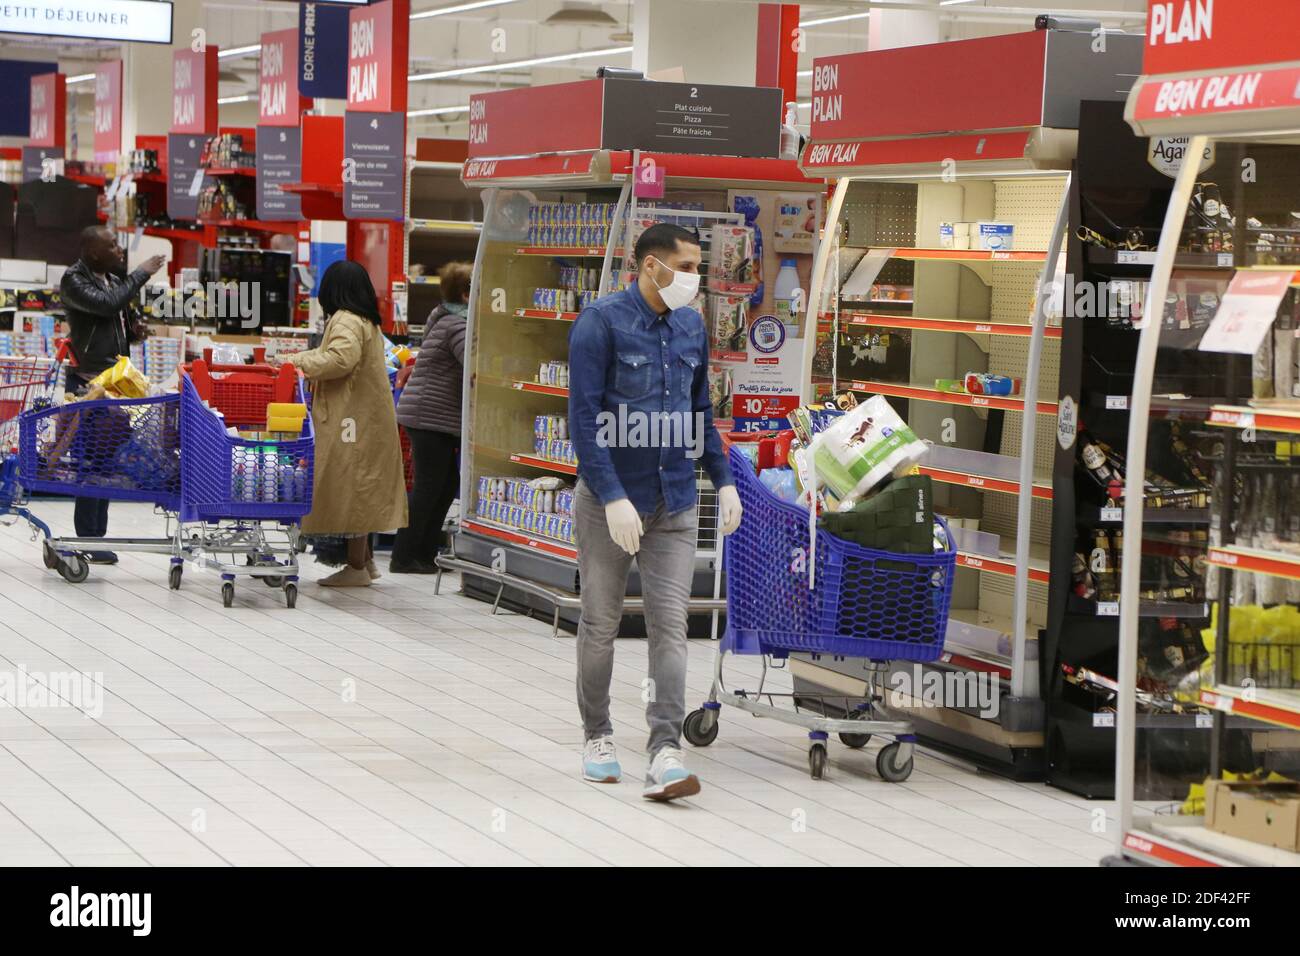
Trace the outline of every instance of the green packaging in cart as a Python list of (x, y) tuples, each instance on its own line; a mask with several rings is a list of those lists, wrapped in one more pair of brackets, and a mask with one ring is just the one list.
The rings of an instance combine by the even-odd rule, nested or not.
[(817, 475), (840, 499), (840, 510), (844, 510), (889, 478), (906, 474), (925, 453), (927, 447), (892, 408), (883, 396), (875, 395), (832, 421), (818, 437), (814, 459)]

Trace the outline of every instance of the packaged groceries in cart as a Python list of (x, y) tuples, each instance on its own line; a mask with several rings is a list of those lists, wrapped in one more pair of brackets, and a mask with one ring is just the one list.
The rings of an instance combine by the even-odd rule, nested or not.
[[(893, 474), (901, 459), (880, 472), (874, 490), (863, 471), (881, 465), (910, 439), (905, 437), (873, 464), (841, 462), (840, 484), (823, 496), (807, 470), (807, 440), (820, 449), (817, 436), (831, 432), (839, 410), (817, 409), (791, 417), (795, 430), (730, 447), (730, 460), (745, 514), (738, 529), (726, 539), (727, 625), (715, 666), (715, 679), (707, 702), (684, 720), (683, 733), (689, 743), (704, 747), (716, 739), (721, 704), (808, 728), (810, 775), (821, 779), (827, 764), (826, 742), (831, 732), (856, 750), (874, 735), (894, 738), (877, 754), (877, 770), (883, 779), (899, 782), (911, 774), (915, 738), (909, 722), (878, 717), (876, 686), (888, 661), (933, 661), (942, 654), (955, 573), (956, 549), (944, 519), (934, 514), (928, 499), (928, 480)], [(765, 677), (769, 659), (778, 667), (792, 651), (860, 658), (868, 662), (866, 696), (791, 694), (723, 689), (722, 665), (726, 654), (763, 655)], [(758, 473), (760, 467), (785, 468), (784, 461), (792, 462), (793, 482)], [(891, 547), (871, 547), (837, 536), (835, 529), (867, 542), (874, 533)], [(863, 430), (861, 412), (852, 421), (851, 436)], [(788, 499), (798, 485), (803, 504)], [(820, 511), (823, 530), (818, 534), (815, 522)], [(793, 707), (777, 706), (785, 698)]]

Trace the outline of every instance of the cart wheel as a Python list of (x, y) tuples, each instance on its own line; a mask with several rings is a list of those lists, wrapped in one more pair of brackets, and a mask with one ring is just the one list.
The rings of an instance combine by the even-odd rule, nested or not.
[(171, 590), (179, 590), (181, 586), (183, 571), (183, 566), (179, 564), (175, 564), (171, 566), (168, 575), (168, 582)]
[(57, 568), (58, 573), (69, 583), (76, 584), (84, 582), (89, 574), (89, 565), (86, 559), (78, 554), (61, 560)]
[(853, 749), (860, 749), (866, 746), (871, 739), (871, 735), (867, 733), (857, 733), (846, 732), (838, 734), (840, 740), (844, 745)]
[(883, 779), (890, 782), (901, 782), (909, 777), (913, 768), (913, 758), (910, 754), (905, 763), (898, 763), (901, 746), (900, 742), (893, 742), (882, 748), (878, 754), (876, 763), (879, 776)]
[(712, 743), (717, 737), (719, 729), (719, 723), (715, 715), (711, 715), (705, 709), (701, 708), (691, 712), (684, 721), (682, 729), (684, 738), (695, 747), (705, 747)]
[(287, 608), (292, 609), (296, 606), (296, 602), (298, 591), (296, 584), (291, 582), (284, 585), (284, 592)]
[(809, 749), (809, 766), (812, 779), (824, 779), (827, 763), (827, 751), (824, 743), (816, 742)]
[(284, 584), (284, 580), (282, 576), (277, 575), (275, 576), (267, 576), (262, 578), (264, 584), (271, 588), (281, 588)]
[(47, 539), (42, 544), (42, 556), (45, 567), (50, 570), (57, 570), (61, 561), (60, 556)]
[(233, 605), (234, 595), (234, 585), (230, 582), (225, 582), (222, 586), (222, 599), (224, 607), (229, 608)]

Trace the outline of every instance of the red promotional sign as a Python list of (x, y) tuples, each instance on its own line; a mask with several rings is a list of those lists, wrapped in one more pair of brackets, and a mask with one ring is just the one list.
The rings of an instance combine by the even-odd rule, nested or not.
[(173, 87), (171, 133), (214, 134), (217, 130), (218, 48), (209, 45), (203, 52), (195, 52), (186, 48), (173, 51)]
[(259, 79), (259, 124), (273, 126), (297, 126), (300, 110), (312, 107), (310, 99), (300, 100), (297, 77), (299, 31), (295, 28), (262, 34)]
[(1158, 76), (1146, 79), (1139, 88), (1132, 118), (1137, 122), (1199, 115), (1213, 115), (1272, 109), (1293, 108), (1300, 105), (1300, 66), (1267, 70), (1250, 70), (1163, 79)]
[[(978, 129), (998, 129), (1041, 125), (1043, 112), (1046, 30), (967, 40), (957, 43), (939, 43), (819, 58), (814, 61), (811, 124), (811, 140), (819, 142)], [(927, 87), (942, 91), (942, 95), (921, 97), (874, 95), (878, 92), (897, 88), (900, 78), (925, 77)]]
[(96, 71), (95, 80), (94, 133), (94, 157), (96, 162), (116, 162), (121, 149), (121, 126), (123, 65), (121, 59), (104, 63)]
[(1143, 66), (1143, 73), (1149, 75), (1288, 62), (1300, 59), (1297, 39), (1300, 35), (1300, 4), (1293, 0), (1148, 0), (1147, 34)]
[(349, 11), (348, 81), (347, 109), (351, 111), (390, 112), (393, 108), (391, 65), (393, 58), (393, 4), (389, 1), (370, 6), (357, 8)]
[(32, 76), (30, 83), (30, 124), (29, 141), (31, 146), (46, 147), (61, 147), (65, 145), (66, 133), (66, 78), (63, 74), (51, 73)]
[(598, 79), (593, 79), (545, 86), (520, 88), (470, 96), (469, 157), (494, 157), (521, 156), (552, 152), (600, 149), (602, 143), (604, 82)]

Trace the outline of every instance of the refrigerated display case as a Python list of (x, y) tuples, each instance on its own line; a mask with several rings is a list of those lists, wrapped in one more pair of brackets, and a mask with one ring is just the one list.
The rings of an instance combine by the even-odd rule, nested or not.
[[(804, 171), (836, 181), (809, 298), (822, 337), (807, 358), (811, 387), (884, 395), (931, 449), (919, 466), (933, 481), (935, 503), (958, 537), (958, 571), (943, 658), (929, 666), (898, 665), (890, 674), (885, 704), (912, 720), (922, 741), (1004, 773), (1026, 778), (1044, 774), (1044, 709), (1040, 689), (1040, 631), (1048, 624), (1048, 582), (1065, 572), (1050, 562), (1053, 451), (1059, 434), (1075, 425), (1076, 405), (1057, 401), (1061, 327), (1047, 291), (1061, 267), (1081, 100), (1119, 99), (1139, 59), (1140, 38), (1116, 36), (1103, 52), (1090, 51), (1088, 34), (1051, 30), (816, 60), (812, 137), (803, 154)], [(860, 665), (804, 656), (792, 660), (796, 691), (861, 693), (866, 684)], [(925, 111), (905, 110), (902, 102), (860, 93), (913, 78), (931, 88), (952, 89), (953, 95)], [(993, 706), (949, 700), (938, 706), (915, 691), (921, 686), (986, 686), (992, 682)], [(1008, 65), (995, 90), (964, 82), (968, 69), (993, 57)]]
[[(1296, 330), (1300, 307), (1300, 111), (1294, 95), (1300, 76), (1293, 50), (1300, 8), (1277, 0), (1224, 5), (1215, 16), (1232, 17), (1237, 33), (1255, 31), (1258, 39), (1244, 53), (1205, 36), (1175, 52), (1153, 42), (1125, 110), (1135, 134), (1156, 143), (1177, 143), (1183, 152), (1154, 258), (1134, 370), (1126, 457), (1129, 473), (1147, 475), (1173, 454), (1193, 463), (1212, 487), (1208, 535), (1185, 573), (1157, 582), (1164, 544), (1151, 532), (1152, 490), (1122, 496), (1125, 549), (1142, 557), (1121, 566), (1119, 671), (1114, 703), (1116, 726), (1117, 859), (1132, 863), (1193, 866), (1300, 865), (1294, 825), (1288, 837), (1277, 824), (1300, 804), (1300, 596), (1300, 459), (1293, 439), (1300, 421), (1300, 390), (1296, 386)], [(1143, 800), (1135, 785), (1142, 722), (1170, 707), (1204, 708), (1210, 739), (1204, 777), (1174, 806)], [(1209, 604), (1209, 621), (1191, 640), (1162, 653), (1144, 643), (1141, 610), (1152, 586), (1199, 589)], [(1160, 426), (1162, 409), (1173, 405), (1190, 425), (1189, 434), (1175, 444)], [(1165, 393), (1172, 381), (1181, 392)]]

